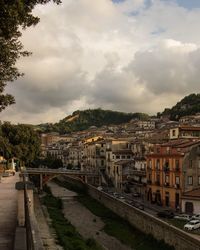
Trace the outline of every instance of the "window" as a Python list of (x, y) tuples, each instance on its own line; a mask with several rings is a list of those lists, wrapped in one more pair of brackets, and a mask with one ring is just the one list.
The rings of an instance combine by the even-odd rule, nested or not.
[(156, 149), (157, 153), (160, 153), (160, 148), (159, 147)]
[(175, 161), (175, 167), (177, 171), (179, 168), (179, 160), (177, 158)]
[(120, 156), (118, 155), (116, 155), (116, 159), (120, 159)]
[(122, 159), (125, 159), (125, 155), (122, 155)]
[(117, 174), (118, 176), (119, 174), (119, 170), (117, 165), (117, 172), (116, 170)]
[(176, 134), (176, 130), (172, 130), (172, 136), (175, 136)]
[(180, 184), (180, 177), (179, 176), (175, 176), (175, 184)]
[(188, 185), (192, 185), (193, 183), (193, 177), (192, 176), (188, 176)]
[(169, 163), (168, 158), (165, 162), (164, 167), (164, 171), (166, 172), (170, 171)]
[(156, 164), (156, 169), (159, 170), (160, 168), (160, 159), (157, 159)]
[(127, 159), (130, 159), (132, 157), (129, 155), (127, 155)]
[(189, 160), (189, 168), (192, 168), (192, 164), (193, 164), (192, 160)]
[(149, 167), (151, 170), (152, 166), (152, 162), (153, 161), (149, 160)]
[(165, 183), (169, 183), (169, 175), (165, 175)]

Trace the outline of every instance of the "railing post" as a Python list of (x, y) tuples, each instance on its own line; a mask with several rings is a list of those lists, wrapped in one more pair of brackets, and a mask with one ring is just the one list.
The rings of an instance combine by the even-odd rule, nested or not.
[(40, 191), (44, 190), (43, 189), (43, 176), (44, 175), (40, 174)]

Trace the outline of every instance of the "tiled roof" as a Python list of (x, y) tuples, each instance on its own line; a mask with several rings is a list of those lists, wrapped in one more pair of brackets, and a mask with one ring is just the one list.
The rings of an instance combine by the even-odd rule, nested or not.
[(194, 189), (190, 191), (186, 192), (182, 195), (182, 198), (187, 198), (185, 199), (189, 198), (193, 198), (200, 199), (200, 188), (196, 188), (198, 189)]
[(113, 164), (118, 165), (126, 165), (130, 163), (134, 162), (134, 160), (121, 160), (117, 161)]

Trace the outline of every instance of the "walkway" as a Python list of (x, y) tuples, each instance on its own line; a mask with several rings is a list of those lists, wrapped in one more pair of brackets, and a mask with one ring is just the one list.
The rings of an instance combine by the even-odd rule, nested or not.
[(14, 175), (16, 176), (4, 177), (1, 179), (0, 188), (0, 250), (12, 250), (13, 248), (14, 239), (16, 226), (17, 218), (17, 190), (15, 190), (15, 184), (19, 179), (18, 174)]

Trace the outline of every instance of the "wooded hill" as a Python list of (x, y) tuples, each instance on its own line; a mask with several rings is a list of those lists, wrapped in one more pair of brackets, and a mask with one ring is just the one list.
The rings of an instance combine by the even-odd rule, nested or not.
[(200, 94), (194, 94), (194, 93), (185, 97), (174, 106), (170, 109), (171, 108), (166, 108), (162, 113), (158, 113), (158, 116), (169, 116), (170, 120), (178, 120), (180, 117), (190, 115), (195, 115), (196, 113), (200, 113)]
[(146, 114), (142, 113), (126, 113), (108, 110), (103, 110), (99, 108), (100, 109), (90, 109), (82, 111), (78, 110), (72, 113), (72, 114), (61, 120), (57, 123), (53, 124), (46, 123), (48, 124), (42, 124), (38, 125), (38, 128), (42, 130), (44, 132), (58, 132), (61, 134), (78, 131), (84, 130), (89, 128), (92, 126), (100, 127), (104, 125), (115, 125), (124, 123), (128, 122), (132, 119), (136, 118), (141, 119), (147, 119), (150, 117)]

